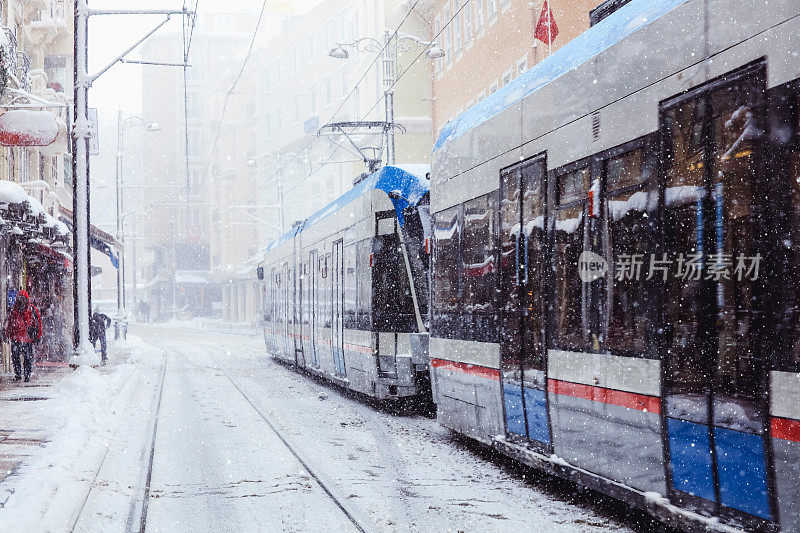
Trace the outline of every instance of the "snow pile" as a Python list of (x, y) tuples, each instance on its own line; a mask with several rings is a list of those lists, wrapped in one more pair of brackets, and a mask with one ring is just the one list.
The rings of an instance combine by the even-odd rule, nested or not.
[(0, 180), (0, 203), (10, 204), (15, 203), (22, 203), (28, 199), (28, 196), (24, 190), (19, 184), (6, 180)]
[(129, 364), (160, 364), (164, 356), (163, 351), (150, 344), (145, 343), (140, 337), (129, 334), (127, 340), (120, 340), (116, 341), (115, 346), (116, 351), (124, 356)]
[(0, 531), (25, 531), (58, 530), (68, 521), (87, 489), (87, 483), (92, 480), (108, 447), (115, 427), (125, 422), (119, 415), (125, 407), (139, 375), (135, 366), (121, 363), (108, 374), (87, 366), (81, 366), (55, 384), (52, 397), (40, 403), (38, 410), (32, 414), (30, 422), (36, 427), (46, 428), (47, 444), (35, 452), (20, 468), (18, 472), (0, 483)]

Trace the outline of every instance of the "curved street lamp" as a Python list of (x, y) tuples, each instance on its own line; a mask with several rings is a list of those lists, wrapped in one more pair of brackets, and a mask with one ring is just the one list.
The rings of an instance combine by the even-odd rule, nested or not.
[[(444, 57), (445, 53), (436, 41), (426, 41), (413, 35), (393, 33), (385, 29), (382, 41), (373, 37), (364, 37), (346, 42), (339, 42), (327, 53), (331, 57), (337, 59), (347, 59), (349, 55), (347, 48), (378, 54), (382, 54), (384, 94), (386, 113), (386, 124), (394, 125), (394, 96), (393, 87), (398, 78), (397, 71), (398, 55), (416, 50), (420, 48), (427, 48), (425, 55), (430, 61)], [(387, 132), (387, 160), (389, 164), (395, 164), (395, 135), (393, 127), (388, 127)]]

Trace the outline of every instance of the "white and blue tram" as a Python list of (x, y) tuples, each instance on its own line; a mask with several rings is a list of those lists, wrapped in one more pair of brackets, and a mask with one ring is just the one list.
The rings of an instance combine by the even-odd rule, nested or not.
[(363, 175), (351, 190), (305, 220), (267, 247), (259, 272), (263, 285), (264, 332), (267, 348), (276, 358), (349, 389), (382, 400), (396, 400), (428, 395), (430, 391), (427, 346), (429, 267), (425, 247), (429, 245), (428, 167), (424, 165), (386, 166), (370, 175)]
[(795, 0), (632, 0), (551, 56), (446, 125), (437, 141), (431, 175), (431, 208), (434, 235), (430, 354), (433, 391), (440, 423), (529, 464), (628, 501), (668, 521), (680, 521), (683, 527), (800, 531), (800, 4)]

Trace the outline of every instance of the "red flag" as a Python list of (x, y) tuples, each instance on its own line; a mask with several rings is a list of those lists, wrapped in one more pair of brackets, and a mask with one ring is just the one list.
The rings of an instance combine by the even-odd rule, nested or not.
[(548, 0), (544, 1), (543, 9), (534, 32), (534, 37), (544, 43), (550, 45), (554, 41), (558, 34), (558, 28), (548, 4)]

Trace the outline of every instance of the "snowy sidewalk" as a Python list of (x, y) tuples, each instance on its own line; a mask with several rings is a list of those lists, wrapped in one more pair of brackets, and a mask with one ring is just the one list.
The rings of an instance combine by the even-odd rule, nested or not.
[(76, 509), (80, 507), (109, 447), (112, 430), (124, 423), (127, 407), (136, 390), (141, 374), (136, 355), (138, 339), (109, 346), (109, 363), (97, 368), (83, 367), (73, 370), (68, 367), (40, 373), (29, 383), (0, 386), (0, 531), (68, 530)]

